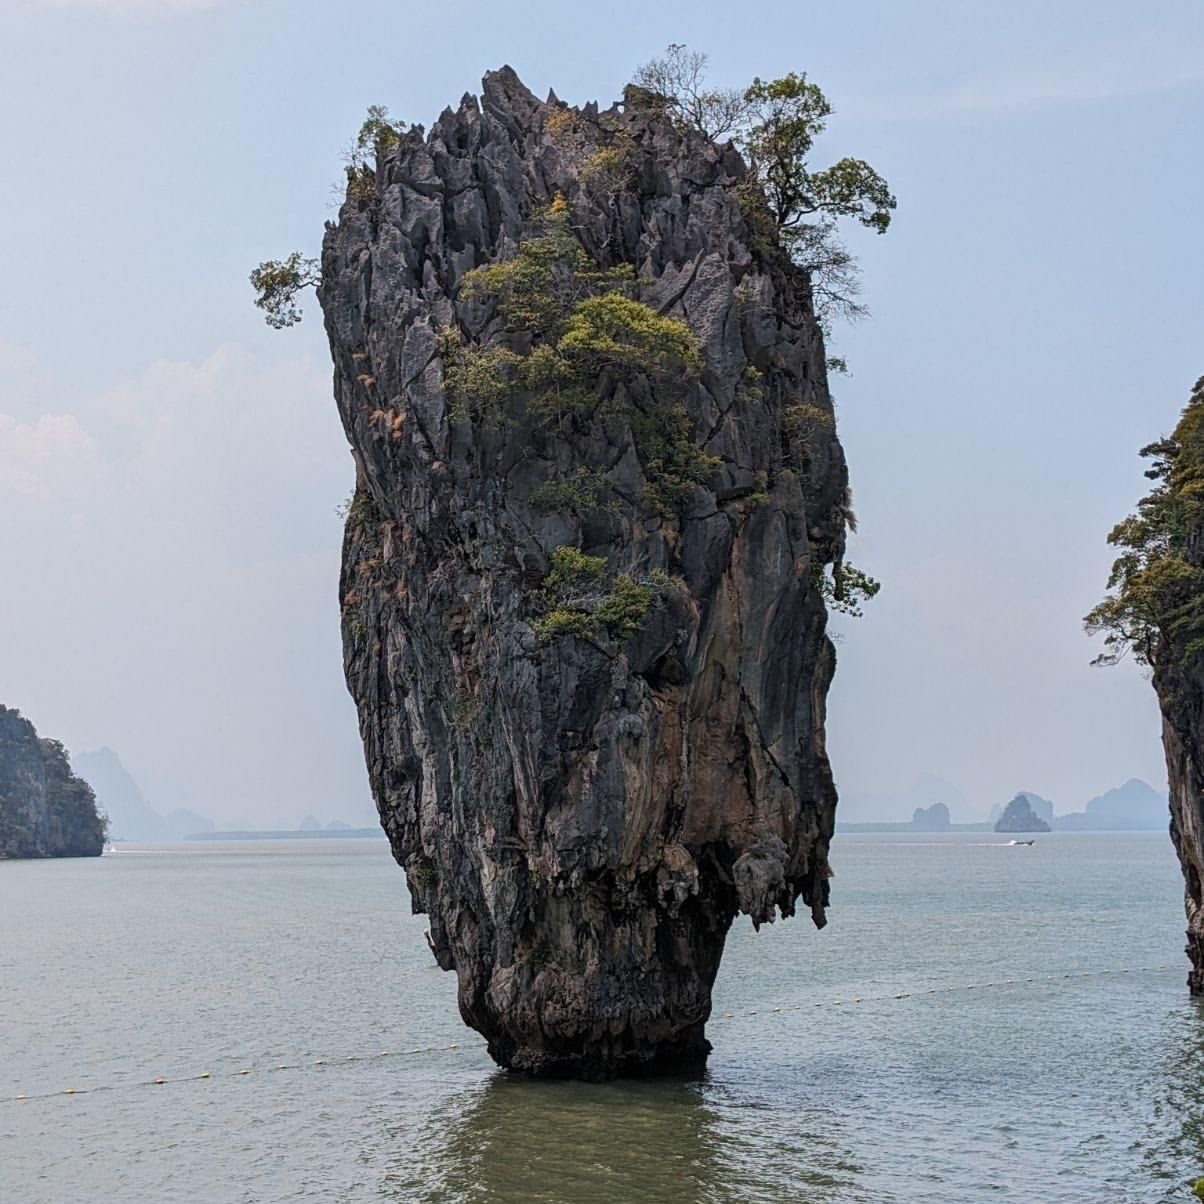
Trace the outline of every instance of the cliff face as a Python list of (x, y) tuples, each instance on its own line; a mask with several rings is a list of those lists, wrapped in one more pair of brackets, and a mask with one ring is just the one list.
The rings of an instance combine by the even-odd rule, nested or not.
[(16, 711), (0, 705), (0, 858), (96, 856), (102, 852), (105, 836), (105, 822), (98, 812), (93, 794), (87, 783), (72, 774), (64, 746), (55, 740), (39, 739), (33, 725)]
[[(1154, 682), (1163, 716), (1162, 735), (1168, 775), (1170, 810), (1170, 834), (1182, 868), (1185, 884), (1186, 950), (1191, 966), (1188, 983), (1191, 994), (1204, 996), (1204, 794), (1204, 664), (1182, 665), (1169, 655), (1162, 663), (1155, 663)], [(1204, 532), (1198, 533), (1195, 541), (1198, 552), (1204, 552)], [(1197, 563), (1204, 565), (1204, 554)]]
[[(738, 912), (758, 923), (793, 914), (799, 899), (823, 925), (836, 797), (824, 744), (824, 703), (834, 666), (819, 576), (843, 555), (847, 483), (807, 281), (776, 253), (742, 191), (741, 159), (634, 103), (602, 113), (539, 101), (505, 68), (430, 130), (405, 133), (355, 185), (324, 242), (320, 295), (335, 367), (335, 396), (356, 463), (357, 489), (347, 520), (341, 588), (346, 679), (356, 703), (375, 802), (440, 966), (457, 971), (461, 1013), (504, 1067), (593, 1077), (700, 1064), (709, 1048), (703, 1032), (727, 929)], [(471, 269), (515, 257), (541, 211), (561, 212), (593, 268), (632, 268), (633, 294), (654, 312), (686, 322), (700, 354), (699, 370), (653, 379), (600, 368), (569, 415), (551, 422), (520, 396), (493, 418), (451, 396), (452, 347), (532, 349), (531, 335), (504, 329), (495, 299), (462, 285)], [(665, 504), (665, 465), (684, 441), (705, 453)], [(637, 604), (620, 622), (613, 608), (635, 591)], [(561, 562), (555, 549), (578, 549), (584, 561)]]
[[(1087, 631), (1106, 634), (1105, 648), (1096, 661), (1109, 665), (1128, 653), (1150, 668), (1162, 715), (1162, 735), (1168, 774), (1171, 836), (1184, 873), (1188, 955), (1191, 965), (1188, 982), (1192, 994), (1204, 996), (1204, 795), (1204, 557), (1204, 377), (1199, 378), (1172, 434), (1141, 449), (1151, 463), (1144, 475), (1156, 483), (1130, 516), (1113, 528), (1108, 541), (1121, 550), (1109, 579), (1109, 595), (1086, 616)], [(1144, 783), (1133, 782), (1088, 804), (1088, 813), (1113, 819), (1119, 814), (1139, 822), (1157, 805)], [(1136, 803), (1136, 817), (1128, 808)]]

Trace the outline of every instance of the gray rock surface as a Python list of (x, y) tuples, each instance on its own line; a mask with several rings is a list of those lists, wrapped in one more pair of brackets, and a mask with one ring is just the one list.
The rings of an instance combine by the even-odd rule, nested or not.
[(90, 786), (72, 773), (65, 748), (58, 741), (39, 738), (32, 724), (15, 710), (0, 705), (0, 858), (22, 858), (96, 856), (102, 852), (105, 838), (105, 821), (100, 815)]
[[(601, 113), (538, 100), (505, 68), (425, 132), (415, 128), (377, 163), (370, 196), (350, 196), (324, 238), (320, 295), (335, 368), (335, 395), (356, 465), (357, 492), (347, 520), (341, 587), (345, 663), (378, 810), (440, 966), (457, 972), (460, 1010), (501, 1065), (534, 1073), (595, 1077), (697, 1066), (706, 1058), (711, 989), (731, 921), (741, 912), (760, 925), (803, 905), (823, 925), (836, 797), (825, 749), (825, 700), (835, 661), (818, 574), (843, 556), (848, 486), (808, 284), (746, 221), (737, 193), (745, 174), (740, 157), (633, 103)], [(444, 391), (438, 330), (455, 326), (471, 344), (500, 338), (493, 307), (456, 291), (469, 269), (512, 254), (536, 212), (562, 193), (581, 241), (598, 265), (633, 264), (641, 301), (689, 323), (706, 361), (686, 400), (695, 440), (722, 462), (672, 518), (642, 499), (649, 465), (626, 420), (597, 415), (552, 434), (516, 408), (501, 425), (455, 420)], [(566, 543), (607, 559), (608, 569), (668, 582), (633, 638), (537, 638), (532, 628), (551, 551)], [(610, 469), (621, 504), (583, 516), (539, 511), (531, 491), (584, 465)], [(626, 177), (602, 188), (588, 171), (595, 151), (621, 137), (630, 149)]]
[[(1197, 663), (1186, 667), (1169, 655), (1154, 667), (1154, 685), (1158, 694), (1163, 718), (1162, 737), (1168, 772), (1170, 812), (1170, 834), (1182, 868), (1185, 889), (1186, 951), (1191, 966), (1187, 982), (1192, 995), (1204, 995), (1204, 667)], [(1204, 532), (1199, 532), (1197, 542), (1198, 564), (1204, 564)]]

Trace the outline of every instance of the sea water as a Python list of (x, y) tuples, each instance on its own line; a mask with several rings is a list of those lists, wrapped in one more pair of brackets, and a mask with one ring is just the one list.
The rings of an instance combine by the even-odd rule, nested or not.
[(734, 925), (715, 993), (711, 1066), (702, 1078), (595, 1085), (529, 1082), (499, 1073), (456, 1013), (454, 977), (436, 969), (384, 841), (324, 840), (124, 847), (98, 860), (0, 863), (0, 1201), (27, 1204), (355, 1202), (698, 1202), (1119, 1204), (1190, 1200), (1189, 1183), (1204, 1172), (1204, 1014), (1184, 989), (1182, 882), (1165, 834), (1056, 834), (1018, 848), (991, 834), (922, 835), (838, 836), (830, 924), (818, 932), (804, 916), (754, 932), (745, 919)]

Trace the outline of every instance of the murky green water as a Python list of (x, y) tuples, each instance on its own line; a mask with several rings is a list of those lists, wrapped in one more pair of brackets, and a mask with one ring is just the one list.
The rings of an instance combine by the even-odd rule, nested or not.
[(1179, 877), (1166, 836), (1064, 834), (1012, 849), (989, 837), (838, 837), (831, 925), (821, 933), (799, 919), (754, 933), (743, 923), (733, 932), (716, 996), (712, 1064), (704, 1079), (598, 1085), (527, 1083), (498, 1074), (455, 1012), (453, 979), (435, 969), (384, 843), (341, 841), (183, 846), (122, 852), (94, 861), (0, 864), (0, 1200), (26, 1204), (224, 1202), (738, 1201), (1071, 1204), (1188, 1201), (1187, 1181), (1204, 1170), (1204, 1012), (1184, 994)]

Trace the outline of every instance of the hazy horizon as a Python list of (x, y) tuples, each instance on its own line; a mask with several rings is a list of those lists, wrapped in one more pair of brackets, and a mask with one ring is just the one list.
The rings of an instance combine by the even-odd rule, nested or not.
[(846, 821), (928, 774), (947, 779), (973, 819), (1026, 788), (1069, 810), (1133, 776), (1165, 789), (1156, 699), (1136, 665), (1097, 670), (1080, 619), (1102, 593), (1112, 555), (1104, 537), (1147, 487), (1137, 449), (1169, 430), (1204, 364), (1204, 235), (1194, 213), (1204, 170), (1190, 146), (1204, 116), (1204, 9), (1182, 1), (1145, 13), (1117, 3), (945, 5), (747, 6), (733, 25), (730, 8), (674, 2), (652, 9), (620, 0), (601, 24), (540, 0), (521, 19), (480, 3), (459, 7), (452, 39), (439, 12), (354, 0), (335, 10), (311, 0), (20, 0), (0, 14), (0, 149), (15, 179), (0, 201), (12, 247), (0, 345), (0, 561), (5, 569), (0, 698), (76, 753), (111, 746), (158, 811), (187, 807), (224, 825), (292, 826), (302, 815), (374, 823), (353, 709), (343, 687), (338, 625), (339, 504), (352, 487), (352, 467), (333, 401), (321, 318), (311, 301), (301, 328), (273, 333), (253, 307), (246, 275), (261, 258), (317, 249), (346, 146), (370, 103), (386, 103), (395, 118), (425, 123), (507, 61), (536, 93), (609, 103), (638, 65), (675, 40), (709, 52), (717, 84), (805, 69), (836, 106), (816, 161), (856, 154), (884, 172), (900, 202), (888, 235), (855, 237), (871, 318), (836, 331), (832, 351), (848, 358), (853, 376), (832, 381), (860, 524), (849, 555), (884, 584), (860, 621), (837, 619), (839, 665), (829, 708), (829, 747)]

